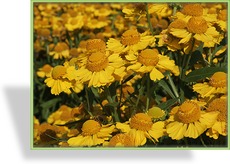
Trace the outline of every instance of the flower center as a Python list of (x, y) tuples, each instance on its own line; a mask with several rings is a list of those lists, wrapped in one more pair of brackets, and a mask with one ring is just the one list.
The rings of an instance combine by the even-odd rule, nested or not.
[(133, 29), (129, 30), (128, 30), (123, 33), (121, 39), (121, 43), (124, 45), (133, 45), (139, 42), (140, 40), (140, 35), (137, 30), (131, 30)]
[(130, 123), (130, 127), (138, 130), (147, 131), (151, 129), (153, 123), (152, 122), (151, 117), (144, 113), (138, 113), (134, 115), (131, 119)]
[(220, 112), (218, 116), (217, 121), (226, 122), (227, 118), (227, 101), (225, 99), (217, 98), (218, 99), (214, 99), (209, 105), (207, 109), (207, 111), (218, 111)]
[(54, 49), (55, 52), (61, 52), (68, 49), (68, 45), (67, 44), (63, 42), (59, 42), (59, 44), (58, 42)]
[(203, 14), (203, 7), (199, 4), (187, 4), (185, 5), (184, 6), (182, 12), (183, 14), (191, 16), (202, 16)]
[(98, 72), (102, 70), (107, 67), (107, 66), (109, 62), (107, 57), (104, 53), (100, 52), (94, 52), (96, 53), (92, 53), (88, 58), (87, 64), (86, 67), (87, 69), (93, 72)]
[(183, 103), (179, 108), (177, 114), (178, 117), (181, 122), (185, 123), (185, 124), (194, 122), (200, 119), (201, 112), (200, 109), (199, 105), (196, 103), (191, 101), (187, 101)]
[(152, 118), (157, 119), (155, 118), (160, 118), (164, 116), (165, 116), (165, 112), (162, 110), (160, 109), (162, 108), (157, 107), (154, 107), (150, 108), (147, 114)]
[(121, 145), (119, 146), (134, 146), (134, 140), (130, 135), (126, 134), (119, 133), (121, 134), (116, 134), (116, 135), (112, 137), (109, 143), (109, 146), (115, 146), (119, 144)]
[(205, 19), (201, 17), (191, 17), (188, 22), (187, 25), (188, 31), (192, 33), (198, 34), (205, 33), (207, 31), (208, 27), (207, 23)]
[(71, 56), (76, 57), (78, 56), (78, 52), (77, 48), (71, 48), (69, 53), (70, 53)]
[(82, 127), (82, 135), (85, 136), (90, 136), (95, 134), (99, 132), (101, 128), (101, 126), (97, 121), (93, 120), (89, 120), (85, 122)]
[(42, 72), (43, 71), (47, 73), (49, 73), (50, 72), (52, 68), (49, 64), (45, 64), (42, 68)]
[(227, 83), (227, 74), (223, 72), (218, 72), (214, 73), (210, 79), (209, 84), (210, 85), (214, 87), (226, 87)]
[(99, 51), (104, 52), (106, 48), (106, 45), (104, 41), (100, 39), (89, 39), (88, 41), (87, 39), (86, 46), (87, 51), (92, 52), (97, 52)]
[(71, 25), (75, 25), (78, 24), (79, 20), (76, 18), (72, 18), (70, 22)]
[(141, 52), (138, 56), (138, 61), (142, 64), (146, 66), (156, 66), (159, 61), (158, 53), (159, 55), (159, 53), (157, 49), (146, 49), (142, 51)]
[(66, 74), (66, 68), (64, 66), (58, 65), (59, 66), (55, 66), (53, 69), (52, 74), (53, 79), (57, 79), (61, 77)]
[(168, 28), (170, 31), (171, 28), (182, 29), (186, 28), (187, 26), (186, 22), (180, 19), (177, 19), (171, 23), (170, 24)]
[(218, 15), (218, 19), (221, 20), (226, 21), (227, 19), (227, 10), (221, 10)]

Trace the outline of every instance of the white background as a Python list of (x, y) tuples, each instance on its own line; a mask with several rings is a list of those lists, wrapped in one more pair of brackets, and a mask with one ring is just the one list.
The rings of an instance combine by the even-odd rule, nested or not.
[(59, 163), (86, 162), (90, 161), (98, 163), (136, 162), (141, 163), (145, 161), (148, 161), (152, 163), (158, 162), (165, 163), (187, 164), (192, 163), (210, 162), (219, 163), (226, 163), (226, 161), (230, 161), (230, 151), (220, 150), (189, 150), (185, 151), (177, 150), (170, 151), (142, 150), (143, 151), (131, 150), (127, 151), (121, 150), (112, 150), (108, 151), (100, 150), (93, 151), (87, 150), (83, 151), (71, 150), (30, 150), (30, 69), (30, 0), (10, 0), (8, 1), (2, 1), (0, 12), (0, 43), (0, 71), (1, 77), (0, 106), (0, 133), (1, 161), (5, 161), (8, 163), (38, 163), (43, 164), (52, 162)]

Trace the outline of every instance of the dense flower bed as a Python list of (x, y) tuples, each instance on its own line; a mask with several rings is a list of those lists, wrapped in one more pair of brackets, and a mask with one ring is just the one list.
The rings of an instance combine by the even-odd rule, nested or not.
[(33, 3), (33, 39), (34, 43), (33, 50), (33, 64), (34, 72), (33, 83), (34, 97), (33, 122), (34, 126), (33, 139), (34, 147), (183, 147), (227, 147), (227, 141), (227, 22), (227, 5), (222, 3), (98, 3)]

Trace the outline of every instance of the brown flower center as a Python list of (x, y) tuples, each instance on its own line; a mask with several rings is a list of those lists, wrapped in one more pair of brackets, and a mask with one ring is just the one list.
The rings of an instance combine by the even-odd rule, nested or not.
[(201, 113), (201, 111), (199, 105), (196, 103), (191, 101), (187, 101), (183, 103), (179, 108), (177, 114), (178, 117), (181, 122), (185, 123), (185, 124), (194, 122), (200, 119)]
[(86, 46), (87, 51), (92, 52), (90, 53), (94, 52), (98, 52), (99, 51), (104, 52), (106, 48), (106, 45), (104, 41), (100, 39), (89, 39), (88, 41), (87, 39)]
[(170, 24), (168, 28), (170, 31), (171, 28), (182, 29), (186, 28), (187, 26), (186, 22), (180, 19), (177, 19), (171, 23)]
[(69, 53), (70, 53), (71, 56), (76, 57), (78, 56), (78, 52), (77, 48), (71, 48)]
[(46, 72), (44, 73), (49, 73), (50, 72), (52, 68), (49, 64), (45, 64), (42, 68), (42, 71)]
[(97, 121), (93, 120), (89, 120), (85, 122), (82, 127), (82, 135), (85, 136), (90, 136), (95, 134), (99, 132), (101, 128), (101, 126)]
[(193, 16), (202, 16), (203, 14), (203, 7), (199, 4), (187, 4), (183, 6), (182, 13), (186, 15)]
[(130, 127), (138, 130), (146, 131), (150, 130), (153, 124), (151, 118), (151, 117), (144, 113), (138, 113), (134, 115), (131, 119), (130, 123)]
[(59, 66), (55, 66), (52, 71), (52, 75), (53, 79), (57, 79), (61, 77), (66, 74), (66, 68), (64, 66), (58, 65)]
[(227, 118), (227, 101), (225, 99), (217, 98), (218, 99), (214, 99), (209, 105), (207, 109), (207, 111), (218, 111), (220, 112), (218, 116), (217, 121), (226, 122)]
[(198, 34), (205, 33), (207, 31), (208, 27), (207, 23), (205, 19), (201, 17), (191, 17), (188, 22), (187, 25), (188, 31), (192, 33)]
[(140, 35), (137, 30), (131, 30), (133, 29), (129, 30), (128, 30), (123, 33), (121, 39), (121, 43), (124, 45), (132, 45), (137, 44), (140, 40)]
[(210, 85), (214, 87), (226, 87), (227, 83), (227, 74), (223, 72), (218, 72), (214, 73), (210, 79), (209, 84)]
[(144, 65), (147, 66), (156, 66), (159, 61), (158, 53), (159, 55), (159, 53), (157, 49), (146, 49), (142, 51), (141, 52), (138, 56), (138, 62), (139, 62)]
[(134, 146), (134, 140), (130, 135), (126, 134), (119, 133), (121, 134), (116, 134), (116, 135), (112, 137), (109, 143), (110, 144), (108, 145), (113, 147), (118, 145), (119, 143), (121, 147), (122, 146)]
[(92, 53), (88, 58), (87, 64), (86, 67), (87, 69), (93, 72), (98, 72), (106, 68), (108, 64), (109, 63), (108, 58), (104, 53), (100, 52), (94, 52), (96, 53)]
[(68, 49), (68, 45), (67, 44), (63, 42), (59, 42), (59, 44), (58, 42), (54, 49), (55, 52), (61, 52)]

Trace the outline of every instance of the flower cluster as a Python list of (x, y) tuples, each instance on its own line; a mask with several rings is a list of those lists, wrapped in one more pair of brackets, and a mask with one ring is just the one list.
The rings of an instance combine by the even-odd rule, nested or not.
[(227, 21), (227, 5), (223, 3), (213, 4), (201, 3), (86, 3), (34, 3), (33, 7), (34, 21), (33, 26), (34, 38), (34, 119), (34, 146), (39, 147), (47, 146), (72, 147), (164, 147), (172, 145), (187, 146), (226, 146), (227, 128)]

